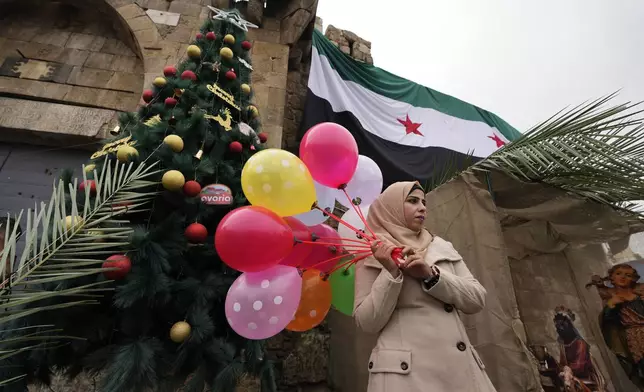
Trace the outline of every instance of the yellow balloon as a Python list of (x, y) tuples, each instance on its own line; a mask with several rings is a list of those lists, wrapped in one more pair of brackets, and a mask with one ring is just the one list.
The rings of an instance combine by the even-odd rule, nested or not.
[(313, 204), (316, 200), (316, 194), (313, 180), (308, 169), (298, 157), (287, 151), (279, 149), (267, 149), (254, 154), (246, 163), (242, 171), (241, 179), (243, 192), (248, 200), (252, 205), (266, 207), (281, 216), (291, 216), (310, 211)]

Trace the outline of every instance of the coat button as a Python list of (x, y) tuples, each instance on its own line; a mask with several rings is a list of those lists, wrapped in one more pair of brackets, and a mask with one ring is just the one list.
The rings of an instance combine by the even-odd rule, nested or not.
[(372, 369), (373, 367), (373, 363), (371, 360), (368, 364), (368, 369)]
[(406, 362), (402, 362), (401, 364), (401, 368), (404, 372), (405, 371), (408, 369), (408, 364)]
[(444, 310), (449, 313), (451, 313), (454, 309), (453, 305), (447, 304), (444, 305)]
[(457, 345), (458, 350), (463, 351), (467, 350), (466, 349), (466, 344), (463, 342), (459, 342)]

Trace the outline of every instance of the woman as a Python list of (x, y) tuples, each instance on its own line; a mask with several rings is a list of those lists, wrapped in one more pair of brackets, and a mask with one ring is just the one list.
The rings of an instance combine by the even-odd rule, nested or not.
[[(372, 245), (373, 256), (357, 264), (354, 316), (359, 327), (367, 332), (380, 334), (367, 365), (370, 374), (368, 392), (490, 392), (495, 390), (484, 370), (482, 361), (470, 343), (457, 311), (469, 314), (477, 313), (484, 307), (486, 291), (471, 274), (460, 256), (450, 243), (429, 233), (424, 227), (426, 212), (424, 192), (417, 182), (399, 182), (388, 187), (370, 207), (367, 221), (379, 240)], [(395, 247), (402, 247), (405, 259), (399, 266), (390, 255)]]
[[(644, 390), (644, 284), (639, 283), (640, 276), (635, 268), (628, 264), (619, 264), (610, 268), (607, 277), (603, 278), (595, 275), (589, 285), (595, 285), (604, 304), (604, 308), (600, 318), (600, 326), (605, 340), (608, 346), (613, 352), (633, 383)], [(605, 281), (610, 281), (612, 287), (605, 286)]]

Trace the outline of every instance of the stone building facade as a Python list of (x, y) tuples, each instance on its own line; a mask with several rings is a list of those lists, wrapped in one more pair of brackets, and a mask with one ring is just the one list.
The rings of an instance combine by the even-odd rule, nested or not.
[[(312, 46), (311, 36), (316, 24), (317, 0), (270, 0), (266, 3), (256, 0), (65, 0), (46, 2), (35, 0), (0, 0), (0, 162), (0, 184), (5, 190), (0, 193), (0, 213), (13, 212), (32, 207), (34, 202), (49, 200), (52, 181), (62, 169), (78, 167), (117, 124), (118, 112), (137, 110), (142, 91), (150, 86), (153, 79), (161, 74), (164, 66), (180, 63), (187, 47), (208, 14), (207, 4), (221, 8), (238, 7), (249, 21), (261, 27), (248, 31), (248, 38), (253, 44), (251, 56), (254, 68), (252, 84), (264, 131), (269, 135), (269, 147), (297, 148), (297, 135), (303, 112)], [(270, 349), (280, 367), (280, 391), (330, 391), (329, 358), (329, 329), (326, 325), (304, 334), (282, 334), (269, 342)], [(367, 49), (371, 45), (352, 34), (329, 26), (326, 33), (344, 51), (363, 61), (371, 61)], [(96, 380), (80, 376), (71, 382), (60, 377), (55, 378), (54, 391), (95, 391)], [(256, 380), (246, 379), (239, 391), (259, 391)], [(32, 392), (50, 389), (33, 386)]]

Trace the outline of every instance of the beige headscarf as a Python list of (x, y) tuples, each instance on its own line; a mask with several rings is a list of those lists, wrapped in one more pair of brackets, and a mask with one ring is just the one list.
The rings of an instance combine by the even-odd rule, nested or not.
[(412, 190), (415, 185), (421, 186), (416, 182), (398, 182), (389, 186), (372, 204), (369, 209), (367, 220), (368, 225), (375, 233), (378, 238), (385, 239), (398, 246), (408, 246), (413, 248), (417, 252), (425, 252), (433, 239), (433, 236), (424, 228), (417, 232), (407, 228), (404, 215), (404, 202)]

